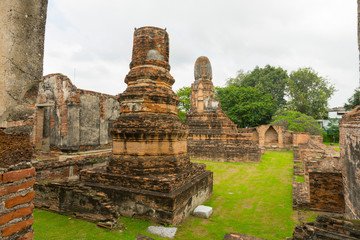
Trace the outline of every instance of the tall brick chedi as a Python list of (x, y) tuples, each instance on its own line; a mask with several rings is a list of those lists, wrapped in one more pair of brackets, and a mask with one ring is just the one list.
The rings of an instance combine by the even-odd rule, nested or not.
[(152, 27), (144, 27), (136, 30), (134, 34), (134, 44), (130, 70), (125, 79), (129, 87), (119, 96), (120, 108), (120, 116), (112, 128), (113, 142), (113, 156), (106, 168), (81, 172), (81, 180), (96, 188), (100, 188), (110, 196), (117, 206), (118, 211), (125, 216), (146, 218), (153, 221), (177, 225), (197, 206), (208, 199), (212, 192), (212, 172), (206, 170), (204, 164), (192, 164), (187, 155), (187, 142), (188, 130), (180, 121), (177, 116), (177, 105), (179, 100), (172, 90), (174, 79), (170, 74), (169, 55), (169, 40), (167, 32), (163, 29)]
[(210, 62), (207, 57), (202, 56), (197, 59), (195, 64), (194, 71), (195, 81), (191, 87), (191, 110), (186, 119), (186, 124), (189, 126), (190, 132), (188, 140), (188, 151), (191, 158), (214, 161), (227, 162), (237, 162), (260, 161), (261, 155), (261, 151), (257, 143), (253, 142), (249, 134), (238, 133), (237, 127), (226, 115), (221, 109), (219, 100), (214, 98), (214, 87), (212, 81), (212, 70)]

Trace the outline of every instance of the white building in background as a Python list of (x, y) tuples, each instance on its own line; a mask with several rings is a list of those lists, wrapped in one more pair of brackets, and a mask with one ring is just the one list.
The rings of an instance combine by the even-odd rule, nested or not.
[(334, 119), (339, 120), (336, 122), (339, 122), (344, 114), (347, 112), (344, 107), (337, 107), (329, 109), (328, 114), (328, 119), (325, 119), (317, 120), (322, 128), (327, 129), (330, 122), (330, 120)]

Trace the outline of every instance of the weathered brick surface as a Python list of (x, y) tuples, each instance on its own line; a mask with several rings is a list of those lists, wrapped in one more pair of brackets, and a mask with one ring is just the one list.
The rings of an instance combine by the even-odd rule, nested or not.
[(33, 218), (31, 218), (26, 220), (25, 220), (9, 226), (4, 228), (1, 230), (2, 234), (2, 237), (7, 237), (12, 235), (16, 233), (31, 227), (33, 223)]
[(3, 182), (6, 183), (14, 182), (19, 180), (27, 178), (32, 177), (35, 175), (35, 168), (33, 167), (31, 168), (14, 171), (8, 172), (3, 174)]
[[(208, 199), (212, 191), (212, 173), (205, 170), (205, 164), (192, 164), (187, 154), (187, 140), (188, 130), (186, 126), (181, 124), (177, 116), (177, 106), (179, 99), (171, 89), (175, 79), (170, 75), (169, 54), (169, 41), (167, 32), (163, 29), (152, 27), (145, 27), (135, 30), (134, 37), (133, 55), (130, 65), (130, 70), (125, 79), (129, 87), (119, 96), (120, 108), (120, 114), (111, 131), (113, 136), (113, 155), (107, 168), (99, 168), (81, 171), (80, 180), (91, 186), (107, 193), (114, 202), (122, 215), (129, 216), (136, 216), (159, 222), (171, 224), (179, 224), (190, 212), (197, 205)], [(164, 211), (169, 205), (173, 206)]]
[(0, 226), (3, 225), (16, 218), (25, 217), (31, 214), (32, 214), (34, 206), (32, 203), (29, 207), (21, 208), (3, 215), (0, 216)]
[(350, 112), (343, 116), (342, 120), (340, 122), (340, 150), (341, 158), (343, 165), (342, 171), (343, 177), (344, 188), (345, 204), (345, 213), (347, 218), (354, 219), (360, 219), (360, 144), (359, 140), (360, 136), (360, 106), (358, 106)]
[(51, 159), (46, 159), (46, 157), (40, 161), (34, 161), (33, 164), (36, 170), (36, 179), (38, 182), (58, 180), (78, 179), (80, 170), (94, 167), (103, 166), (107, 164), (110, 158), (111, 152), (105, 152), (90, 154), (91, 155), (69, 157), (65, 160), (59, 161), (59, 158)]
[(341, 240), (351, 240), (360, 239), (360, 224), (357, 222), (337, 217), (326, 215), (319, 215), (316, 219), (316, 221), (311, 223), (305, 223), (298, 225), (297, 224), (293, 233), (293, 240), (318, 239)]
[(17, 240), (32, 240), (34, 237), (34, 232), (32, 231), (30, 232), (29, 232), (19, 237)]
[(35, 192), (33, 191), (28, 193), (24, 196), (18, 196), (5, 200), (5, 207), (8, 208), (8, 209), (21, 204), (25, 203), (29, 203), (33, 200), (35, 196)]
[(210, 61), (207, 57), (199, 57), (196, 62), (194, 69), (195, 81), (191, 87), (191, 111), (187, 114), (186, 123), (189, 127), (190, 131), (188, 139), (188, 151), (190, 158), (214, 161), (227, 162), (239, 162), (260, 161), (261, 155), (261, 150), (257, 144), (251, 140), (247, 134), (239, 133), (236, 126), (225, 114), (220, 107), (220, 101), (214, 98), (214, 87), (212, 81), (212, 73)]
[(21, 134), (7, 134), (0, 128), (0, 168), (5, 168), (18, 163), (22, 162), (26, 162), (30, 161), (32, 156), (33, 148), (29, 140), (30, 140), (29, 135)]
[(342, 173), (317, 172), (310, 172), (309, 175), (310, 197), (310, 208), (319, 210), (323, 211), (336, 212), (344, 213), (344, 192), (342, 178)]
[[(294, 150), (294, 167), (293, 190), (293, 209), (309, 209), (334, 212), (344, 212), (344, 197), (343, 184), (341, 172), (342, 164), (339, 153), (331, 147), (319, 142), (318, 140), (309, 139), (305, 144), (301, 144)], [(297, 176), (305, 177), (305, 182), (296, 182)]]
[(31, 188), (34, 185), (35, 181), (36, 180), (31, 180), (19, 184), (13, 185), (0, 185), (0, 197), (9, 194), (14, 193), (20, 190), (25, 189)]
[(62, 214), (69, 215), (89, 221), (95, 222), (102, 227), (110, 228), (114, 228), (118, 226), (118, 220), (119, 214), (115, 209), (114, 204), (105, 193), (99, 191), (95, 191), (89, 187), (84, 186), (82, 183), (75, 181), (74, 182), (70, 181), (71, 182), (47, 183), (36, 183), (34, 187), (37, 194), (34, 203), (36, 207), (57, 212)]

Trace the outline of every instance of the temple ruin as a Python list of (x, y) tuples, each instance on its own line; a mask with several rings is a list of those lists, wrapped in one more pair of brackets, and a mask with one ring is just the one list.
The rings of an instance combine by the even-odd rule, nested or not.
[(188, 153), (191, 158), (196, 159), (224, 162), (255, 162), (260, 161), (261, 155), (261, 151), (258, 145), (249, 138), (249, 134), (243, 133), (238, 133), (237, 127), (226, 115), (221, 109), (219, 100), (214, 98), (214, 87), (212, 81), (212, 70), (210, 62), (207, 57), (202, 56), (197, 59), (195, 64), (194, 71), (195, 81), (191, 86), (191, 109), (186, 118), (186, 123), (189, 127), (190, 131), (188, 139)]
[(35, 107), (36, 111), (34, 124), (35, 126), (33, 139), (36, 149), (48, 152), (50, 149), (64, 152), (86, 150), (108, 146), (111, 142), (110, 128), (119, 115), (119, 103), (115, 96), (100, 93), (81, 89), (79, 89), (73, 84), (69, 78), (61, 74), (51, 74), (44, 77), (40, 84)]
[(130, 217), (142, 217), (153, 221), (175, 225), (183, 221), (195, 207), (208, 199), (212, 192), (212, 172), (206, 170), (204, 164), (191, 163), (187, 153), (187, 140), (188, 130), (180, 121), (177, 116), (177, 105), (179, 100), (170, 87), (174, 84), (174, 78), (170, 75), (169, 54), (169, 40), (167, 32), (163, 29), (152, 27), (143, 27), (135, 30), (132, 60), (130, 64), (130, 70), (125, 79), (129, 87), (119, 96), (120, 108), (120, 116), (112, 128), (113, 142), (113, 155), (109, 163), (108, 167), (85, 170), (80, 173), (80, 179), (88, 186), (105, 192), (112, 200), (120, 214)]

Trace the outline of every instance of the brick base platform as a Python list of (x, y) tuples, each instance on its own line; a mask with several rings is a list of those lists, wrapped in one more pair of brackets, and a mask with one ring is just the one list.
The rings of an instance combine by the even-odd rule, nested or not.
[(113, 202), (118, 212), (123, 216), (144, 219), (155, 222), (176, 225), (180, 224), (190, 213), (195, 207), (209, 199), (212, 193), (212, 189), (213, 175), (211, 171), (204, 171), (195, 175), (180, 187), (170, 192), (149, 191), (149, 190), (131, 188), (127, 187), (123, 187), (116, 185), (105, 184), (97, 182), (94, 177), (99, 174), (106, 176), (106, 172), (99, 173), (99, 170), (85, 170), (81, 172), (81, 180), (86, 185), (106, 193)]

